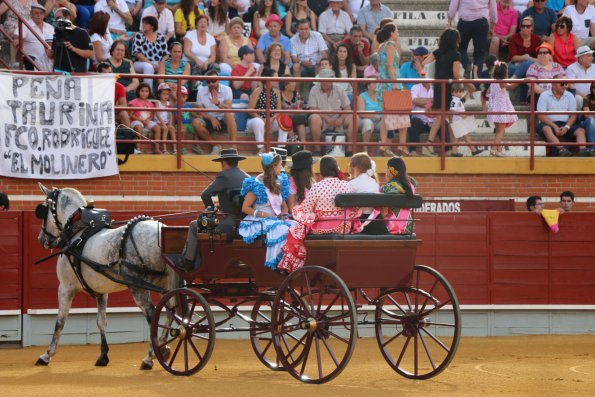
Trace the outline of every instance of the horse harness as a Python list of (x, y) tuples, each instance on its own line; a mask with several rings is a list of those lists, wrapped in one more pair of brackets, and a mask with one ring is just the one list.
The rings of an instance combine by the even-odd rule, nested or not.
[[(147, 216), (138, 216), (127, 222), (120, 241), (119, 252), (119, 260), (104, 265), (84, 257), (82, 253), (87, 242), (90, 238), (104, 229), (113, 229), (112, 222), (109, 212), (103, 209), (95, 209), (92, 203), (84, 207), (80, 207), (72, 214), (64, 225), (58, 220), (56, 204), (61, 190), (53, 189), (48, 196), (45, 203), (38, 205), (35, 212), (37, 218), (43, 219), (42, 232), (47, 235), (60, 241), (58, 246), (63, 249), (57, 253), (44, 258), (36, 263), (42, 262), (50, 258), (61, 254), (65, 255), (77, 278), (83, 287), (84, 291), (96, 298), (100, 295), (92, 289), (84, 279), (82, 274), (81, 263), (85, 263), (94, 270), (114, 282), (131, 287), (138, 287), (162, 293), (164, 290), (139, 278), (122, 273), (122, 264), (142, 276), (161, 276), (165, 275), (165, 270), (159, 271), (147, 268), (144, 263), (132, 234), (132, 230), (140, 222), (153, 219)], [(62, 236), (54, 236), (46, 230), (46, 222), (48, 211), (52, 213), (56, 227), (62, 232)], [(129, 239), (140, 261), (140, 265), (126, 260), (125, 244)], [(110, 274), (118, 264), (118, 270), (115, 275)], [(77, 239), (72, 238), (80, 233)]]

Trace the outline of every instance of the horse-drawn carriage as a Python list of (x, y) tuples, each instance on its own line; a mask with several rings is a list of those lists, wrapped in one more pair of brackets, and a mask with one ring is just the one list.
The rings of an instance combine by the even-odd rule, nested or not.
[[(270, 369), (286, 371), (299, 380), (308, 383), (324, 383), (339, 375), (351, 358), (357, 339), (373, 328), (382, 356), (397, 373), (408, 378), (427, 379), (440, 373), (450, 364), (459, 345), (461, 322), (458, 300), (448, 281), (435, 269), (415, 264), (417, 247), (422, 243), (415, 235), (310, 235), (306, 240), (308, 254), (305, 266), (286, 276), (265, 267), (265, 246), (260, 240), (248, 245), (237, 235), (216, 234), (209, 218), (203, 218), (205, 229), (198, 236), (202, 260), (200, 268), (184, 271), (175, 266), (171, 256), (181, 253), (188, 228), (159, 225), (157, 236), (161, 258), (168, 264), (163, 273), (171, 275), (174, 270), (185, 282), (184, 288), (168, 288), (166, 282), (155, 283), (157, 275), (139, 285), (134, 283), (140, 273), (134, 266), (111, 276), (108, 271), (95, 268), (100, 260), (81, 249), (79, 253), (63, 250), (72, 270), (63, 262), (63, 271), (75, 274), (70, 257), (75, 256), (103, 276), (129, 286), (134, 295), (143, 288), (161, 291), (163, 295), (155, 307), (139, 304), (150, 320), (150, 350), (142, 365), (150, 368), (153, 354), (167, 371), (177, 375), (191, 375), (203, 368), (211, 356), (217, 331), (244, 330), (249, 332), (251, 345), (258, 359)], [(386, 207), (418, 208), (422, 198), (387, 194), (344, 194), (336, 197), (338, 207)], [(48, 235), (56, 238), (73, 213), (60, 215), (59, 193), (42, 188), (48, 197), (40, 241), (54, 241)], [(129, 257), (143, 258), (143, 250), (135, 240), (122, 243), (119, 253), (133, 250)], [(56, 334), (48, 351), (37, 363), (48, 364), (57, 344)], [(107, 343), (102, 336), (102, 354), (97, 365), (107, 365)], [(154, 251), (153, 236), (145, 232), (137, 235)], [(229, 326), (230, 320), (240, 318), (248, 325), (241, 329)], [(139, 303), (146, 301), (146, 295), (134, 298)], [(50, 227), (55, 218), (62, 227)], [(66, 320), (59, 317), (56, 329)], [(113, 267), (118, 258), (110, 257)]]

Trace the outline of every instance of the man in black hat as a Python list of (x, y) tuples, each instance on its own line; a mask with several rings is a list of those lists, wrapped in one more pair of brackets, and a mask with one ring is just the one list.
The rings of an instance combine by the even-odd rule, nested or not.
[[(219, 210), (224, 214), (224, 217), (214, 231), (218, 233), (234, 233), (236, 220), (241, 217), (239, 210), (233, 203), (230, 191), (241, 189), (243, 180), (250, 176), (238, 167), (238, 162), (247, 158), (240, 155), (234, 147), (227, 149), (222, 149), (218, 157), (211, 161), (220, 162), (222, 171), (218, 173), (214, 181), (205, 189), (201, 195), (205, 208), (214, 207), (212, 196), (218, 195)], [(197, 241), (198, 229), (198, 220), (193, 220), (190, 225), (185, 246), (178, 266), (187, 270), (199, 267), (201, 262), (201, 258)]]

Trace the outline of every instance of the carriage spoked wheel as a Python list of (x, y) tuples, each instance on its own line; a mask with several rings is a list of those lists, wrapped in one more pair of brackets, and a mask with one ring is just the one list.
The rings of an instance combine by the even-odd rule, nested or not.
[(283, 370), (283, 366), (279, 361), (273, 343), (273, 338), (271, 332), (271, 322), (272, 304), (274, 297), (273, 290), (268, 290), (266, 293), (272, 292), (270, 296), (264, 295), (255, 301), (251, 315), (252, 323), (250, 323), (250, 339), (252, 348), (259, 360), (268, 368), (275, 370)]
[(196, 373), (206, 365), (212, 353), (215, 340), (215, 322), (210, 308), (205, 298), (191, 289), (181, 288), (166, 293), (157, 304), (151, 323), (151, 342), (156, 358), (165, 370), (175, 375), (187, 376)]
[(460, 340), (461, 326), (461, 317), (457, 296), (449, 283), (437, 270), (416, 264), (411, 287), (381, 290), (376, 307), (375, 318), (376, 338), (383, 356), (392, 368), (402, 376), (414, 379), (428, 379), (440, 373), (447, 368), (454, 357)]
[(292, 376), (305, 383), (323, 383), (331, 380), (341, 373), (349, 361), (355, 347), (357, 323), (355, 305), (349, 290), (343, 281), (331, 270), (317, 266), (306, 266), (288, 275), (281, 284), (273, 303), (271, 323), (273, 342), (279, 361)]

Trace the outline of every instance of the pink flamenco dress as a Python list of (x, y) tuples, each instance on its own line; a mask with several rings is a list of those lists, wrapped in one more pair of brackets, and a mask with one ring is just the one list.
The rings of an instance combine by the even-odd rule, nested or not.
[[(489, 89), (488, 100), (489, 98), (488, 109), (489, 112), (515, 112), (515, 109), (511, 101), (507, 90), (503, 88), (497, 83), (491, 83)], [(487, 117), (488, 122), (493, 123), (504, 123), (508, 128), (518, 120), (518, 116), (514, 113), (509, 114), (489, 114)]]
[(293, 217), (296, 222), (288, 231), (286, 243), (282, 248), (283, 256), (277, 268), (287, 272), (292, 272), (299, 269), (305, 264), (307, 252), (304, 241), (309, 233), (316, 234), (351, 234), (353, 222), (358, 219), (362, 211), (358, 208), (341, 208), (336, 206), (334, 201), (337, 194), (344, 193), (354, 193), (348, 182), (335, 178), (325, 178), (312, 186), (303, 202), (293, 208), (292, 213)]

